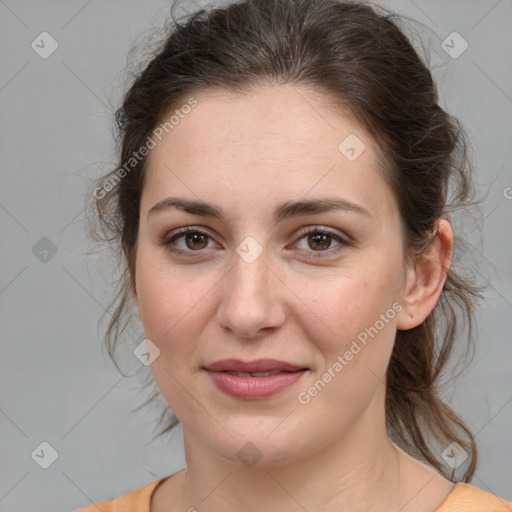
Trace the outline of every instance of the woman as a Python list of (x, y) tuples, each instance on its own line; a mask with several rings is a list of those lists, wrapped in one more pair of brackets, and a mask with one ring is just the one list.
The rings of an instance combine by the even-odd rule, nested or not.
[(118, 167), (96, 184), (93, 192), (106, 240), (119, 242), (127, 266), (117, 309), (106, 336), (111, 355), (122, 330), (118, 323), (131, 298), (144, 329), (145, 345), (136, 349), (150, 366), (161, 394), (183, 426), (187, 468), (116, 499), (80, 510), (150, 511), (323, 510), (427, 512), (440, 511), (511, 511), (511, 503), (467, 484), (476, 467), (476, 443), (468, 427), (437, 394), (438, 379), (459, 336), (457, 314), (471, 327), (473, 307), (479, 293), (453, 268), (454, 234), (448, 217), (449, 187), (460, 206), (469, 200), (471, 189), (463, 134), (456, 121), (439, 106), (431, 74), (390, 15), (361, 3), (332, 0), (257, 0), (196, 13), (184, 23), (178, 23), (156, 56), (134, 81), (117, 116), (123, 143)]

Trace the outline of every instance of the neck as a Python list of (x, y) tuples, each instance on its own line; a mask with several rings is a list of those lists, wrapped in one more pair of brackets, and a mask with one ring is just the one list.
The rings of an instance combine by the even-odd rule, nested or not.
[(356, 425), (347, 435), (309, 455), (285, 464), (247, 467), (225, 459), (208, 449), (185, 428), (184, 437), (187, 460), (182, 496), (185, 505), (205, 512), (222, 510), (228, 512), (239, 510), (323, 510), (327, 512), (345, 510), (355, 511), (364, 510), (395, 510), (399, 495), (399, 454), (387, 435), (384, 420), (375, 423), (375, 416)]

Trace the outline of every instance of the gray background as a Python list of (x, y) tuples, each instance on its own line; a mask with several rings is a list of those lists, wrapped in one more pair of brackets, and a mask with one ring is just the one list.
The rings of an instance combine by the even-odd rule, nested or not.
[[(168, 1), (9, 1), (0, 1), (1, 74), (0, 87), (2, 171), (0, 193), (0, 219), (2, 232), (0, 281), (1, 335), (0, 427), (1, 431), (0, 511), (64, 512), (120, 495), (185, 467), (180, 428), (167, 439), (149, 443), (158, 410), (150, 407), (133, 414), (129, 409), (143, 401), (138, 378), (121, 378), (102, 349), (96, 324), (109, 301), (108, 271), (93, 257), (83, 256), (88, 247), (85, 233), (83, 199), (93, 177), (113, 163), (112, 106), (117, 106), (126, 82), (126, 56), (136, 39), (168, 16)], [(511, 327), (512, 309), (511, 236), (512, 200), (505, 196), (512, 184), (512, 58), (512, 1), (399, 1), (383, 3), (430, 27), (431, 56), (443, 103), (468, 129), (476, 159), (476, 180), (487, 194), (479, 224), (466, 234), (473, 248), (469, 252), (479, 258), (478, 272), (490, 280), (485, 308), (479, 317), (478, 350), (471, 371), (449, 389), (449, 398), (477, 434), (481, 460), (472, 484), (512, 499), (512, 444), (509, 432), (512, 421), (512, 370)], [(441, 49), (441, 41), (457, 30), (470, 45), (461, 56), (453, 60)], [(42, 59), (30, 46), (42, 31), (48, 31), (60, 46), (48, 59)], [(42, 469), (30, 455), (45, 440), (58, 452), (58, 459), (47, 469)], [(44, 236), (51, 240), (58, 252), (41, 262), (32, 249)]]

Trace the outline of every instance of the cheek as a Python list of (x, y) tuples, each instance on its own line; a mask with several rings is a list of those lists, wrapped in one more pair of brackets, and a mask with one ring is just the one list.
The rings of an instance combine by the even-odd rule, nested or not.
[(205, 319), (210, 315), (208, 299), (214, 285), (218, 280), (206, 273), (202, 276), (192, 270), (192, 264), (188, 269), (182, 266), (179, 270), (154, 253), (141, 250), (137, 262), (137, 291), (141, 316), (145, 337), (151, 340), (160, 350), (160, 354), (150, 366), (156, 383), (169, 407), (181, 416), (185, 415), (190, 405), (190, 398), (186, 391), (189, 387), (188, 380), (195, 363), (197, 354), (201, 351), (198, 343)]
[(174, 333), (187, 326), (193, 326), (197, 317), (204, 313), (204, 308), (207, 303), (208, 293), (216, 282), (215, 276), (207, 271), (201, 273), (194, 265), (186, 266), (174, 266), (162, 256), (148, 249), (139, 251), (137, 263), (137, 291), (142, 319), (147, 337), (154, 336), (156, 340), (166, 343), (168, 337), (172, 338)]
[(360, 399), (373, 393), (379, 381), (384, 381), (386, 370), (393, 347), (396, 330), (396, 309), (400, 309), (400, 305), (396, 302), (395, 277), (391, 271), (380, 266), (377, 260), (367, 267), (373, 270), (342, 273), (338, 272), (321, 280), (298, 289), (298, 293), (307, 307), (303, 307), (300, 328), (308, 339), (316, 346), (318, 355), (316, 368), (318, 373), (315, 377), (328, 382), (329, 391), (325, 392), (325, 398), (351, 400), (356, 389)]
[[(302, 326), (302, 331), (308, 329), (309, 340), (316, 345), (317, 351), (320, 355), (316, 370), (310, 381), (300, 389), (301, 394), (297, 397), (298, 401), (308, 414), (324, 417), (322, 435), (328, 436), (331, 432), (331, 425), (335, 430), (351, 424), (359, 417), (377, 395), (385, 392), (386, 371), (393, 347), (396, 330), (395, 324), (396, 310), (393, 306), (393, 297), (385, 286), (376, 279), (366, 278), (351, 279), (335, 282), (321, 294), (319, 289), (311, 294), (308, 304), (311, 310), (317, 312), (322, 321), (315, 320), (316, 316), (310, 311)], [(312, 329), (313, 324), (323, 325), (322, 332)]]
[(188, 387), (187, 383), (191, 373), (197, 371), (198, 357), (202, 352), (201, 341), (205, 323), (214, 313), (213, 305), (211, 299), (215, 291), (215, 285), (219, 280), (218, 276), (206, 271), (202, 275), (196, 270), (193, 274), (192, 265), (185, 271), (183, 266), (179, 272), (168, 263), (160, 264), (157, 257), (141, 257), (137, 264), (137, 288), (142, 321), (145, 337), (151, 340), (160, 350), (160, 354), (152, 364), (151, 368), (157, 384), (172, 410), (181, 411), (183, 406), (180, 402), (183, 392), (182, 386)]
[(317, 332), (317, 338), (321, 331), (326, 348), (338, 349), (346, 341), (355, 337), (367, 327), (374, 324), (381, 313), (385, 313), (392, 305), (393, 295), (379, 276), (359, 271), (344, 274), (340, 272), (336, 274), (326, 275), (320, 279), (295, 281), (294, 290), (305, 306), (303, 312), (304, 326), (309, 325), (312, 333)]

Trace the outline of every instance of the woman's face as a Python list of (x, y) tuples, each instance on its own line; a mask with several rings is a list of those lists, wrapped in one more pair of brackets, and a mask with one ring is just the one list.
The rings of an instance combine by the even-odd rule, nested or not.
[[(151, 367), (162, 395), (183, 424), (185, 440), (228, 459), (245, 463), (251, 456), (262, 465), (284, 463), (310, 455), (351, 435), (367, 435), (384, 425), (385, 373), (395, 337), (406, 275), (397, 204), (388, 186), (378, 171), (376, 142), (349, 117), (327, 108), (301, 86), (266, 86), (247, 96), (214, 89), (194, 96), (197, 105), (183, 109), (177, 122), (150, 152), (147, 180), (141, 202), (136, 271), (136, 300), (146, 336), (161, 351)], [(150, 209), (169, 197), (210, 205), (195, 213), (173, 206)], [(229, 358), (251, 363), (261, 359), (278, 360), (269, 366), (218, 363), (217, 371), (207, 371), (213, 364)], [(331, 201), (327, 208), (293, 207), (294, 203)], [(250, 372), (268, 370), (279, 372), (273, 376), (246, 376)], [(178, 233), (179, 228), (192, 228), (192, 233)], [(238, 370), (245, 374), (235, 376), (225, 372)], [(222, 219), (211, 213), (222, 212)]]

